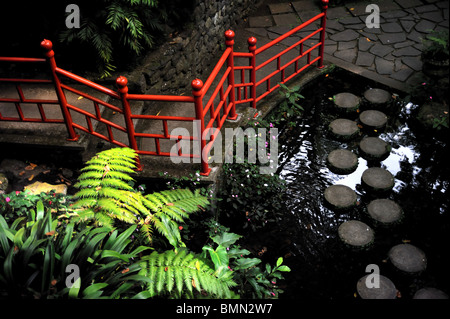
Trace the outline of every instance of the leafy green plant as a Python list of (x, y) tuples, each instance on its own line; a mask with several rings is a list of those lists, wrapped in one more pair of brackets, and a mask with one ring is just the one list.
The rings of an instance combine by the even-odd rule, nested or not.
[[(141, 290), (139, 285), (149, 279), (138, 275), (140, 269), (139, 264), (132, 262), (138, 255), (149, 248), (144, 246), (140, 246), (132, 250), (130, 236), (137, 226), (132, 226), (120, 234), (115, 230), (104, 227), (95, 228), (87, 227), (76, 229), (74, 223), (63, 223), (53, 218), (50, 209), (45, 210), (43, 204), (40, 200), (36, 206), (36, 210), (31, 210), (27, 216), (16, 218), (10, 226), (0, 214), (0, 293), (5, 294), (9, 297), (34, 298), (115, 298), (127, 296), (132, 297)], [(67, 266), (74, 265), (79, 268), (80, 277), (72, 283), (68, 284)]]
[(7, 222), (21, 216), (26, 216), (30, 209), (35, 206), (39, 200), (43, 203), (44, 207), (49, 208), (55, 211), (62, 211), (67, 210), (70, 203), (70, 197), (56, 192), (52, 189), (49, 193), (42, 192), (36, 195), (27, 190), (23, 191), (13, 191), (8, 194), (0, 194), (0, 212)]
[(448, 31), (441, 30), (435, 31), (437, 30), (432, 30), (423, 41), (423, 50), (422, 52), (425, 58), (434, 59), (440, 60), (449, 58), (449, 45), (448, 43), (449, 39), (449, 35)]
[(147, 291), (146, 296), (150, 297), (166, 295), (177, 298), (186, 297), (191, 298), (205, 296), (217, 298), (230, 298), (233, 294), (230, 288), (236, 285), (233, 281), (231, 272), (216, 272), (203, 258), (198, 258), (195, 254), (184, 249), (177, 249), (176, 251), (170, 250), (162, 253), (154, 252), (147, 256), (142, 257), (141, 265), (142, 269), (139, 274), (148, 277), (150, 281), (146, 286)]
[(224, 163), (224, 177), (223, 181), (224, 185), (220, 193), (219, 197), (223, 198), (220, 209), (228, 217), (233, 220), (233, 224), (241, 225), (244, 229), (249, 228), (254, 231), (263, 227), (270, 222), (275, 222), (277, 217), (283, 210), (283, 191), (285, 187), (284, 181), (276, 174), (259, 174), (260, 165), (244, 161), (244, 163)]
[(60, 33), (60, 41), (66, 43), (79, 42), (87, 45), (93, 48), (97, 55), (99, 62), (99, 69), (102, 78), (110, 75), (116, 68), (114, 61), (115, 56), (121, 52), (114, 52), (113, 49), (123, 48), (127, 52), (131, 52), (137, 55), (141, 54), (145, 48), (152, 47), (154, 40), (154, 34), (161, 31), (160, 16), (161, 11), (157, 10), (158, 4), (158, 0), (103, 0), (98, 2), (86, 1), (82, 1), (82, 3), (77, 3), (82, 9), (80, 28), (76, 28), (66, 29)]
[(252, 258), (248, 257), (251, 253), (247, 249), (243, 249), (236, 243), (242, 236), (224, 231), (210, 238), (216, 245), (205, 245), (203, 248), (203, 257), (209, 256), (214, 265), (216, 273), (221, 274), (233, 273), (233, 279), (237, 284), (237, 294), (244, 298), (277, 298), (283, 291), (277, 287), (277, 279), (281, 280), (284, 279), (282, 272), (290, 272), (289, 266), (282, 265), (283, 260), (280, 256), (277, 261), (276, 266), (272, 268), (269, 264), (266, 264), (264, 272), (258, 266), (262, 261), (258, 258)]
[(282, 122), (287, 122), (289, 128), (296, 125), (295, 118), (301, 115), (304, 110), (302, 106), (298, 104), (299, 99), (304, 99), (304, 96), (299, 93), (300, 89), (300, 86), (296, 86), (291, 88), (279, 82), (281, 88), (280, 93), (284, 98), (278, 107), (276, 111), (272, 113), (272, 117), (270, 120), (276, 124), (280, 124)]
[(78, 181), (74, 186), (80, 189), (74, 196), (76, 201), (73, 206), (75, 213), (71, 215), (74, 220), (81, 221), (92, 220), (100, 225), (111, 228), (121, 223), (138, 225), (148, 242), (152, 241), (154, 227), (175, 247), (184, 246), (181, 239), (178, 223), (182, 223), (192, 213), (199, 211), (209, 204), (208, 199), (200, 194), (200, 190), (178, 189), (168, 190), (145, 195), (141, 192), (136, 190), (129, 184), (135, 181), (130, 175), (134, 173), (136, 165), (136, 152), (128, 148), (113, 148), (99, 153), (86, 163), (86, 167), (82, 169)]
[(433, 118), (433, 123), (432, 127), (438, 130), (440, 130), (443, 128), (449, 128), (449, 119), (448, 114), (446, 115), (441, 115), (438, 117)]

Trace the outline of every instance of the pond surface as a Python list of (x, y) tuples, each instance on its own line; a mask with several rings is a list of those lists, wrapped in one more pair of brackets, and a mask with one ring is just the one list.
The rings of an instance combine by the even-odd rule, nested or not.
[[(368, 193), (361, 187), (361, 176), (365, 169), (375, 165), (359, 157), (358, 169), (350, 175), (333, 174), (327, 167), (326, 160), (328, 153), (337, 148), (346, 148), (358, 154), (358, 145), (363, 135), (349, 142), (337, 142), (328, 135), (328, 123), (338, 117), (329, 98), (338, 93), (349, 92), (361, 97), (366, 89), (376, 87), (388, 90), (392, 93), (400, 93), (344, 71), (338, 71), (315, 82), (312, 89), (302, 90), (306, 100), (300, 102), (306, 109), (304, 116), (294, 129), (280, 129), (279, 174), (287, 183), (286, 202), (288, 215), (279, 224), (283, 230), (276, 235), (279, 248), (276, 253), (286, 256), (285, 261), (293, 271), (286, 275), (285, 293), (280, 298), (311, 299), (357, 299), (356, 282), (364, 276), (367, 264), (377, 264), (381, 274), (392, 280), (398, 290), (401, 298), (410, 299), (417, 290), (424, 287), (435, 287), (449, 294), (450, 280), (447, 259), (449, 248), (449, 181), (450, 177), (448, 144), (442, 134), (439, 139), (423, 132), (421, 127), (414, 122), (413, 115), (418, 109), (414, 104), (394, 103), (391, 112), (386, 112), (389, 118), (388, 127), (379, 137), (392, 145), (391, 156), (377, 165), (390, 171), (395, 178), (395, 185), (392, 191), (384, 197), (395, 201), (402, 207), (405, 216), (401, 224), (387, 228), (375, 225), (365, 211), (366, 204), (378, 197)], [(387, 257), (390, 248), (401, 243), (410, 243), (424, 250), (428, 260), (427, 270), (417, 275), (402, 274), (392, 266)], [(363, 221), (375, 230), (375, 242), (369, 249), (358, 251), (345, 246), (339, 239), (337, 230), (340, 224), (351, 219)], [(357, 192), (359, 205), (349, 211), (338, 213), (324, 206), (323, 194), (325, 189), (334, 184), (345, 184)]]

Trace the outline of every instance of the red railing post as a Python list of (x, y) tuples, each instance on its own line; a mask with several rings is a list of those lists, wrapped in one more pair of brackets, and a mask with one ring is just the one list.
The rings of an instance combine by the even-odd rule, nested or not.
[(208, 154), (204, 154), (206, 147), (206, 138), (204, 133), (205, 129), (203, 111), (202, 95), (201, 90), (203, 86), (203, 82), (199, 79), (196, 79), (191, 82), (192, 92), (194, 98), (196, 117), (200, 122), (199, 143), (200, 141), (201, 170), (200, 174), (203, 176), (208, 176), (211, 170), (208, 164)]
[(256, 46), (257, 40), (255, 37), (252, 37), (248, 38), (248, 49), (252, 56), (250, 59), (250, 64), (251, 68), (250, 73), (250, 81), (252, 84), (250, 88), (251, 90), (251, 99), (252, 97), (251, 105), (255, 110), (256, 108)]
[[(127, 98), (128, 93), (128, 89), (127, 85), (128, 81), (126, 77), (120, 76), (116, 79), (116, 83), (121, 99), (123, 112), (129, 143), (129, 147), (138, 152), (138, 148), (135, 135), (134, 125), (131, 116), (131, 111), (128, 99)], [(138, 156), (137, 161), (137, 170), (142, 172), (142, 167)]]
[(322, 11), (324, 14), (321, 20), (321, 28), (322, 28), (320, 37), (321, 45), (319, 50), (319, 54), (320, 58), (318, 62), (318, 68), (323, 68), (323, 63), (324, 47), (326, 31), (327, 12), (329, 0), (322, 0)]
[(53, 82), (55, 87), (55, 91), (60, 105), (61, 110), (68, 133), (69, 136), (68, 141), (77, 141), (79, 137), (75, 132), (73, 126), (72, 118), (69, 111), (67, 107), (67, 100), (63, 90), (58, 76), (56, 72), (56, 68), (57, 68), (54, 56), (54, 52), (52, 49), (52, 41), (44, 39), (40, 45), (45, 51), (45, 55), (49, 64), (51, 71)]
[(230, 103), (232, 103), (232, 106), (229, 114), (228, 117), (229, 120), (235, 120), (237, 119), (237, 115), (235, 109), (235, 85), (234, 62), (234, 48), (233, 50), (235, 33), (231, 30), (226, 30), (225, 35), (226, 40), (225, 42), (227, 47), (232, 49), (227, 59), (227, 64), (231, 69), (228, 78), (228, 85), (233, 87), (232, 88), (230, 92)]

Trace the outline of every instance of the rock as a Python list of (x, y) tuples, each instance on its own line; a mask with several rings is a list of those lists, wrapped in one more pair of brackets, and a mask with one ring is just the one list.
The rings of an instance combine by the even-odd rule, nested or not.
[(390, 145), (381, 139), (377, 137), (364, 137), (359, 144), (360, 156), (369, 161), (382, 161), (388, 157), (390, 153), (391, 149)]
[(330, 152), (327, 158), (327, 163), (331, 171), (340, 174), (349, 174), (355, 171), (358, 165), (358, 156), (349, 150), (343, 149), (337, 149)]
[(390, 172), (385, 169), (378, 167), (373, 167), (366, 169), (363, 173), (361, 178), (363, 186), (374, 192), (382, 193), (390, 191), (394, 185), (394, 177)]
[(403, 211), (401, 207), (395, 202), (389, 199), (375, 199), (370, 202), (367, 206), (367, 211), (371, 218), (384, 225), (389, 225), (398, 222), (403, 216)]
[(359, 119), (362, 124), (366, 129), (370, 130), (379, 131), (383, 129), (386, 125), (388, 119), (385, 113), (375, 110), (367, 110), (365, 111), (364, 111), (360, 114)]
[(389, 259), (394, 266), (400, 270), (409, 273), (418, 273), (425, 270), (427, 266), (427, 259), (425, 253), (420, 249), (413, 245), (409, 244), (400, 244), (391, 248), (388, 254)]
[(339, 93), (335, 95), (333, 99), (335, 107), (337, 108), (340, 113), (349, 114), (356, 113), (359, 108), (361, 99), (357, 96), (351, 93), (343, 92), (344, 93)]
[(423, 288), (419, 290), (414, 294), (413, 299), (449, 299), (449, 297), (447, 294), (440, 290), (435, 288), (427, 287), (428, 288)]
[(329, 124), (329, 128), (331, 133), (336, 139), (341, 140), (349, 140), (355, 137), (359, 134), (360, 131), (358, 126), (356, 122), (346, 119), (336, 119)]
[(344, 243), (358, 248), (362, 248), (372, 243), (374, 239), (374, 233), (372, 229), (366, 224), (360, 221), (356, 220), (350, 220), (341, 224), (338, 229), (338, 234), (340, 238)]
[(390, 106), (390, 105), (392, 101), (392, 97), (390, 93), (385, 90), (376, 88), (373, 88), (366, 90), (363, 95), (363, 101), (365, 106), (376, 109), (384, 109)]
[(0, 194), (3, 193), (7, 192), (7, 191), (9, 184), (7, 177), (2, 173), (0, 173)]
[(397, 294), (397, 290), (395, 286), (391, 280), (383, 275), (379, 275), (379, 287), (369, 288), (367, 284), (366, 285), (366, 280), (369, 275), (366, 275), (360, 279), (357, 283), (357, 291), (359, 295), (362, 299), (396, 299)]
[(334, 208), (334, 209), (341, 210), (350, 208), (356, 205), (357, 197), (356, 193), (349, 187), (344, 185), (332, 185), (325, 190), (324, 195), (326, 202)]
[(38, 181), (34, 183), (24, 187), (24, 190), (27, 190), (33, 194), (39, 194), (42, 192), (46, 193), (52, 191), (50, 190), (55, 190), (56, 193), (60, 193), (66, 195), (67, 193), (67, 188), (68, 188), (66, 184), (62, 184), (52, 185), (47, 183), (43, 183)]

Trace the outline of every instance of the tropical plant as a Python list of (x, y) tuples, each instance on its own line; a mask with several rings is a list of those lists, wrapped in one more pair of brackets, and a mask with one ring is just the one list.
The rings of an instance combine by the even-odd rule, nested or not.
[(74, 28), (66, 29), (60, 33), (60, 42), (71, 43), (76, 40), (91, 47), (95, 50), (99, 61), (98, 66), (101, 73), (101, 77), (108, 77), (116, 68), (114, 61), (115, 55), (114, 49), (123, 48), (127, 52), (131, 52), (138, 56), (146, 48), (152, 47), (154, 39), (153, 34), (162, 30), (159, 17), (161, 12), (157, 10), (158, 4), (158, 0), (104, 0), (100, 1), (82, 1), (78, 4), (82, 11), (80, 28)]
[(270, 121), (274, 122), (275, 124), (279, 124), (282, 122), (287, 122), (288, 127), (292, 127), (296, 125), (296, 117), (300, 116), (304, 110), (302, 106), (297, 103), (300, 99), (304, 99), (304, 96), (299, 93), (300, 89), (300, 86), (296, 86), (291, 88), (279, 82), (281, 88), (280, 93), (284, 98), (276, 110), (277, 111), (272, 112)]
[(149, 297), (168, 295), (177, 298), (185, 297), (190, 298), (199, 298), (203, 297), (216, 298), (229, 298), (234, 295), (230, 288), (236, 285), (232, 279), (232, 274), (230, 271), (226, 272), (219, 272), (210, 266), (205, 259), (199, 258), (193, 253), (183, 248), (184, 249), (169, 250), (162, 253), (154, 252), (147, 256), (142, 257), (141, 262), (142, 270), (138, 273), (150, 279), (146, 286), (147, 292), (142, 294)]
[(440, 30), (432, 30), (426, 37), (423, 41), (423, 50), (422, 52), (424, 57), (429, 58), (440, 60), (447, 59), (449, 58), (449, 35), (448, 31)]
[(209, 204), (208, 199), (200, 194), (200, 190), (178, 189), (168, 190), (145, 195), (141, 192), (135, 191), (131, 185), (134, 181), (131, 175), (136, 167), (136, 152), (128, 148), (113, 148), (99, 153), (86, 163), (86, 167), (82, 169), (78, 181), (74, 186), (80, 189), (74, 196), (76, 201), (73, 206), (74, 212), (71, 217), (75, 220), (80, 221), (92, 220), (100, 225), (111, 228), (119, 222), (138, 225), (148, 242), (152, 242), (154, 228), (166, 238), (172, 246), (177, 247), (184, 246), (181, 239), (178, 223), (182, 223), (192, 213), (199, 211)]
[[(148, 278), (137, 275), (141, 267), (132, 260), (149, 247), (140, 246), (132, 250), (130, 236), (137, 226), (132, 226), (120, 234), (115, 230), (104, 227), (93, 228), (84, 226), (80, 229), (76, 229), (74, 223), (62, 223), (57, 219), (53, 219), (50, 209), (45, 210), (40, 200), (36, 206), (36, 210), (30, 210), (26, 217), (18, 217), (10, 226), (0, 214), (0, 294), (5, 294), (9, 297), (34, 298), (108, 298), (131, 297), (141, 290), (140, 286)], [(68, 273), (68, 269), (78, 269), (79, 276)]]

